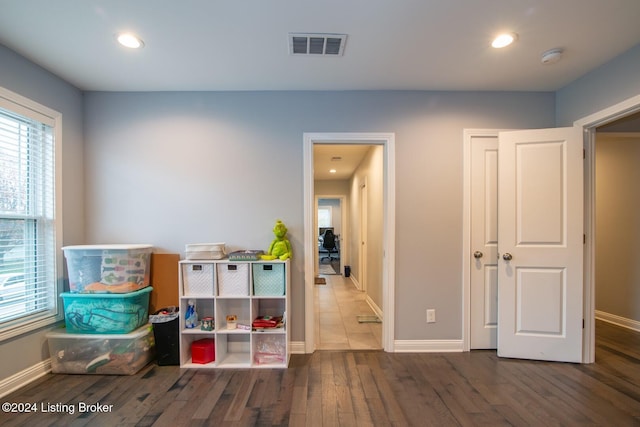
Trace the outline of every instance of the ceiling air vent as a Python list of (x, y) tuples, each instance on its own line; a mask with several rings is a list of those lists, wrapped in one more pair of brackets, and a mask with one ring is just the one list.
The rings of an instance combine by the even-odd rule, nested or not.
[(289, 33), (289, 41), (290, 53), (293, 55), (313, 55), (336, 56), (342, 56), (347, 36), (346, 34), (331, 34)]

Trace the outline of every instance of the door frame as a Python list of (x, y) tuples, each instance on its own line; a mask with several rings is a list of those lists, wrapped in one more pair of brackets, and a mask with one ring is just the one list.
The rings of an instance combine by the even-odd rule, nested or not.
[(640, 112), (640, 94), (626, 100), (575, 121), (573, 125), (583, 128), (585, 157), (585, 176), (584, 180), (585, 190), (584, 197), (585, 201), (584, 220), (586, 238), (584, 256), (584, 316), (585, 324), (583, 334), (583, 363), (595, 363), (595, 243), (596, 239), (595, 226), (595, 154), (596, 128), (632, 114)]
[[(349, 254), (348, 249), (348, 245), (349, 227), (347, 215), (344, 212), (348, 212), (348, 208), (346, 198), (344, 195), (318, 195), (314, 193), (314, 201), (315, 211), (317, 212), (319, 206), (318, 199), (330, 199), (339, 200), (340, 204), (340, 217), (341, 229), (342, 231), (340, 237), (340, 259), (339, 263), (341, 276), (343, 273), (343, 260), (347, 258)], [(318, 268), (320, 263), (320, 257), (317, 250), (316, 251), (314, 265), (314, 277), (319, 274)], [(317, 218), (317, 214), (314, 218), (314, 228), (318, 230)], [(343, 248), (343, 243), (346, 239), (347, 243)]]
[[(584, 250), (584, 268), (583, 315), (584, 319), (582, 363), (595, 363), (595, 201), (595, 136), (596, 128), (640, 111), (640, 94), (575, 121), (572, 126), (581, 128), (583, 132), (583, 144), (585, 156), (584, 171), (584, 227), (586, 236)], [(463, 351), (470, 351), (470, 284), (471, 250), (470, 240), (471, 236), (470, 221), (470, 165), (471, 141), (473, 137), (492, 136), (498, 136), (499, 132), (507, 129), (464, 129), (463, 136), (463, 241), (462, 292), (463, 296), (462, 307), (462, 325)]]
[(305, 353), (311, 353), (315, 352), (314, 273), (315, 252), (317, 252), (317, 238), (314, 226), (315, 220), (313, 148), (314, 144), (348, 144), (379, 145), (383, 146), (384, 191), (383, 204), (383, 245), (382, 276), (382, 305), (383, 315), (382, 344), (385, 352), (394, 352), (395, 262), (395, 133), (303, 133), (304, 185), (304, 238), (305, 258), (304, 262), (305, 292)]
[(359, 248), (358, 253), (358, 269), (357, 284), (360, 291), (367, 292), (367, 258), (366, 254), (368, 249), (368, 236), (367, 232), (368, 226), (368, 203), (367, 192), (368, 190), (366, 177), (364, 177), (363, 182), (358, 188), (358, 219), (359, 217), (358, 244)]
[(470, 299), (471, 293), (471, 202), (471, 143), (473, 138), (478, 137), (498, 137), (498, 133), (507, 129), (463, 129), (463, 240), (462, 273), (463, 287), (462, 292), (463, 296), (462, 307), (462, 327), (463, 346), (462, 351), (466, 352), (470, 351), (471, 315), (471, 303)]

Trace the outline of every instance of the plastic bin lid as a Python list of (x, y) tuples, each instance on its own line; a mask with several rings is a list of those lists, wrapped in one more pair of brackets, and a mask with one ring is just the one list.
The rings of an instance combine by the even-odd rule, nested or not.
[(98, 244), (96, 245), (80, 245), (66, 246), (61, 248), (64, 250), (121, 250), (144, 249), (149, 249), (154, 247), (150, 244), (104, 244), (102, 245)]
[(46, 334), (46, 338), (74, 338), (95, 340), (98, 339), (106, 339), (110, 340), (117, 339), (130, 339), (143, 337), (153, 330), (152, 324), (148, 323), (127, 334), (88, 334), (68, 333), (65, 328), (54, 329)]
[(60, 297), (97, 298), (117, 299), (134, 298), (140, 295), (151, 292), (153, 290), (152, 286), (148, 286), (143, 288), (136, 291), (125, 293), (100, 293), (94, 292), (90, 293), (64, 292), (60, 294)]

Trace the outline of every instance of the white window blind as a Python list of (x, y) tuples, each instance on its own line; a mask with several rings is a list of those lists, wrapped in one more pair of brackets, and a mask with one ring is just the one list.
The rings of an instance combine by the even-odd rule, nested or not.
[(332, 225), (332, 206), (318, 206), (318, 228), (331, 227)]
[(23, 327), (28, 323), (57, 316), (57, 267), (56, 221), (55, 120), (24, 105), (0, 96), (0, 334)]

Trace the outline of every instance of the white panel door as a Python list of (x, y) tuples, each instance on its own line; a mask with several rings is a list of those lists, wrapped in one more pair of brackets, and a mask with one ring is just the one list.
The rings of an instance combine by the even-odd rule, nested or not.
[(577, 127), (504, 132), (499, 133), (498, 191), (498, 239), (498, 356), (505, 357), (572, 362), (582, 362), (583, 294), (583, 153), (581, 132)]
[(498, 300), (497, 291), (498, 282), (497, 273), (498, 225), (497, 209), (498, 205), (498, 136), (484, 136), (473, 136), (471, 142), (471, 249), (473, 253), (470, 272), (470, 349), (495, 349), (497, 345), (497, 304)]

